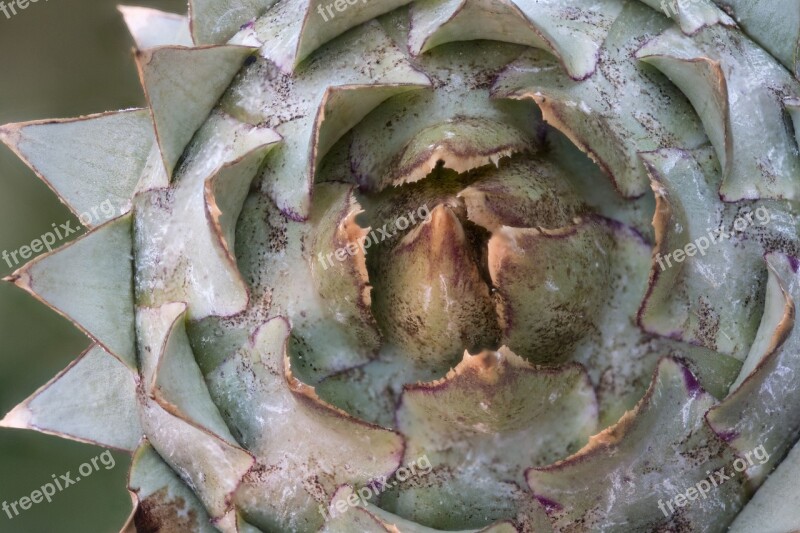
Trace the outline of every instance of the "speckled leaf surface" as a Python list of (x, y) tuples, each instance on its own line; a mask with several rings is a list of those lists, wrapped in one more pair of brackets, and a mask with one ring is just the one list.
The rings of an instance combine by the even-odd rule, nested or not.
[(496, 308), (502, 332), (502, 342), (520, 355), (536, 363), (551, 364), (565, 361), (580, 338), (584, 336), (592, 326), (592, 319), (600, 310), (609, 286), (609, 258), (606, 252), (610, 245), (607, 229), (589, 220), (579, 221), (578, 224), (552, 230), (504, 227), (493, 235), (488, 245), (488, 263), (492, 282), (496, 289)]
[[(369, 115), (355, 128), (350, 148), (350, 164), (357, 183), (366, 190), (380, 190), (390, 185), (416, 181), (427, 174), (439, 158), (445, 166), (463, 172), (475, 167), (490, 164), (503, 155), (534, 147), (538, 122), (535, 107), (517, 103), (489, 101), (489, 85), (493, 77), (522, 51), (522, 47), (500, 43), (480, 43), (462, 42), (441, 46), (414, 60), (414, 64), (429, 76), (433, 85), (432, 89), (409, 93), (395, 97)], [(398, 43), (405, 43), (408, 22), (399, 12), (383, 19), (383, 26)], [(435, 129), (445, 135), (434, 142), (424, 142)]]
[[(742, 506), (745, 498), (741, 475), (713, 488), (714, 494), (700, 500), (696, 491), (693, 501), (684, 500), (684, 506), (673, 505), (674, 514), (659, 509), (659, 500), (669, 500), (709, 476), (707, 472), (725, 468), (732, 471), (733, 451), (706, 426), (703, 415), (715, 403), (713, 398), (702, 390), (692, 374), (672, 358), (664, 358), (660, 363), (648, 393), (633, 411), (628, 412), (617, 424), (592, 437), (588, 446), (566, 460), (547, 467), (528, 470), (527, 477), (530, 487), (539, 501), (546, 505), (556, 529), (569, 530), (636, 531), (648, 531), (682, 527), (694, 531), (725, 531), (725, 520), (731, 520)], [(652, 466), (656, 459), (659, 466), (657, 471)]]
[(549, 45), (541, 33), (512, 2), (493, 0), (426, 0), (413, 3), (410, 10), (411, 18), (409, 38), (409, 49), (415, 56), (444, 44), (458, 41), (481, 40), (502, 41), (547, 49)]
[(638, 309), (647, 291), (652, 248), (635, 230), (608, 220), (598, 220), (605, 227), (609, 238), (605, 240), (609, 266), (607, 285), (596, 287), (605, 297), (599, 311), (588, 316), (591, 325), (572, 351), (569, 358), (584, 365), (597, 389), (600, 406), (601, 427), (605, 428), (614, 423), (628, 410), (632, 409), (643, 396), (651, 381), (652, 374), (660, 358), (668, 354), (680, 358), (692, 371), (705, 389), (718, 398), (726, 396), (730, 384), (735, 378), (742, 365), (738, 360), (713, 351), (691, 346), (644, 332), (637, 322)]
[(724, 438), (743, 456), (761, 447), (768, 455), (748, 469), (748, 474), (759, 485), (785, 455), (800, 435), (800, 407), (787, 399), (792, 398), (796, 390), (800, 368), (800, 334), (795, 326), (795, 304), (800, 296), (800, 286), (797, 271), (797, 258), (776, 254), (767, 256), (770, 277), (767, 307), (782, 307), (782, 312), (765, 314), (758, 335), (765, 341), (755, 343), (748, 357), (749, 367), (755, 362), (755, 367), (744, 375), (744, 379), (721, 404), (710, 411), (707, 417), (710, 424), (718, 434)]
[(411, 32), (409, 36), (409, 49), (416, 55), (449, 42), (481, 39), (514, 43), (543, 49), (560, 59), (569, 75), (576, 79), (583, 79), (592, 74), (596, 66), (599, 50), (607, 30), (622, 7), (622, 2), (608, 1), (602, 7), (582, 2), (557, 2), (546, 0), (519, 0), (514, 2), (505, 0), (426, 0), (414, 3), (411, 12)]
[(197, 155), (185, 159), (176, 173), (177, 184), (174, 189), (155, 189), (136, 197), (137, 302), (154, 308), (172, 301), (184, 301), (188, 304), (190, 316), (196, 320), (211, 315), (231, 315), (242, 311), (248, 303), (247, 288), (236, 267), (234, 253), (234, 228), (251, 183), (265, 155), (281, 139), (273, 130), (240, 122), (217, 110), (191, 143)]
[[(352, 330), (331, 314), (331, 302), (323, 301), (318, 292), (321, 280), (314, 279), (312, 263), (320, 264), (318, 256), (311, 256), (311, 244), (323, 234), (312, 225), (289, 220), (266, 195), (257, 191), (251, 193), (246, 201), (237, 230), (238, 267), (251, 295), (246, 310), (231, 317), (212, 317), (191, 323), (190, 328), (199, 362), (205, 373), (215, 368), (224, 357), (245, 342), (264, 321), (273, 316), (291, 316), (292, 333), (290, 349), (295, 370), (299, 378), (308, 383), (316, 383), (321, 378), (341, 370), (365, 363), (374, 356), (373, 349), (363, 349), (371, 345), (368, 338), (361, 338)], [(344, 206), (345, 198), (339, 199)]]
[[(183, 339), (174, 335), (176, 328), (183, 327), (185, 304), (169, 304), (159, 308), (139, 308), (137, 314), (138, 344), (141, 348), (143, 356), (141, 367), (142, 379), (138, 391), (140, 420), (149, 441), (158, 453), (193, 491), (202, 502), (212, 519), (221, 520), (231, 513), (233, 503), (232, 498), (242, 479), (254, 466), (254, 458), (237, 444), (213, 433), (216, 411), (206, 412), (202, 404), (181, 407), (165, 402), (163, 396), (159, 397), (157, 390), (160, 363), (168, 350), (175, 356), (176, 343)], [(195, 381), (192, 387), (182, 383), (171, 383), (173, 390), (166, 394), (174, 399), (185, 400), (173, 391), (192, 389), (197, 393), (206, 384)], [(200, 424), (210, 422), (211, 429)], [(177, 347), (186, 351), (185, 346)]]
[(735, 25), (734, 20), (710, 0), (693, 0), (689, 1), (673, 0), (640, 0), (645, 4), (662, 13), (677, 22), (683, 32), (688, 35), (693, 35), (705, 27), (720, 24), (731, 26)]
[[(380, 532), (723, 531), (800, 434), (792, 397), (795, 258), (800, 256), (795, 191), (799, 166), (800, 92), (793, 76), (796, 12), (778, 15), (787, 4), (694, 1), (475, 0), (191, 0), (188, 18), (136, 7), (122, 9), (139, 50), (136, 55), (151, 114), (141, 110), (5, 126), (0, 134), (77, 211), (110, 198), (94, 231), (8, 277), (68, 316), (97, 342), (91, 350), (0, 422), (132, 450), (138, 445), (131, 482), (137, 506), (124, 531), (376, 531)], [(366, 503), (354, 496), (390, 483)], [(708, 484), (711, 473), (728, 473), (725, 483)], [(778, 528), (792, 515), (776, 512)], [(771, 508), (760, 501), (753, 516)], [(695, 498), (703, 482), (710, 494)]]
[(498, 98), (533, 99), (541, 107), (545, 120), (564, 133), (593, 159), (612, 179), (616, 187), (624, 196), (633, 198), (643, 195), (647, 188), (647, 175), (638, 157), (638, 152), (670, 147), (696, 148), (706, 142), (706, 137), (688, 101), (666, 78), (647, 66), (630, 61), (630, 56), (643, 44), (668, 27), (667, 21), (649, 8), (630, 2), (611, 28), (602, 48), (596, 73), (586, 81), (576, 82), (564, 74), (557, 63), (540, 52), (527, 52), (501, 75), (493, 87), (493, 95)]
[[(399, 483), (391, 504), (392, 510), (415, 521), (447, 529), (480, 526), (482, 520), (514, 519), (521, 510), (499, 499), (508, 480), (524, 485), (522, 474), (527, 467), (546, 464), (566, 457), (584, 445), (597, 428), (597, 404), (594, 391), (586, 373), (578, 365), (557, 369), (537, 369), (503, 346), (498, 352), (487, 351), (474, 356), (465, 354), (462, 362), (442, 380), (406, 387), (397, 411), (398, 428), (407, 438), (403, 464), (416, 466), (416, 474)], [(431, 466), (429, 473), (419, 467), (418, 460), (423, 456)]]
[(166, 46), (138, 52), (136, 56), (141, 80), (149, 105), (166, 172), (171, 175), (180, 157), (195, 133), (204, 122), (242, 64), (254, 49), (243, 46), (215, 46), (200, 48), (189, 48), (177, 46)]
[(800, 522), (800, 496), (795, 489), (800, 475), (800, 446), (795, 445), (789, 454), (775, 471), (767, 480), (730, 526), (729, 533), (749, 533), (753, 531), (768, 533), (793, 533)]
[(381, 334), (372, 311), (372, 293), (366, 263), (366, 256), (370, 248), (378, 245), (370, 234), (371, 228), (362, 228), (356, 221), (356, 217), (363, 212), (355, 197), (354, 187), (344, 184), (323, 184), (316, 188), (315, 202), (310, 222), (315, 228), (310, 252), (312, 276), (322, 301), (326, 303), (330, 317), (341, 324), (343, 329), (353, 337), (352, 342), (367, 352), (377, 352), (381, 344)]
[[(435, 533), (442, 530), (426, 527), (387, 512), (369, 503), (360, 503), (359, 496), (350, 486), (342, 486), (335, 493), (328, 508), (329, 517), (320, 533), (349, 533), (355, 531), (366, 533)], [(516, 533), (520, 531), (509, 521), (504, 521), (482, 529), (464, 530), (455, 533)], [(550, 531), (546, 524), (542, 523), (542, 528), (535, 531), (543, 533)], [(353, 500), (357, 502), (356, 506), (352, 505)], [(342, 508), (347, 510), (341, 512)]]
[(654, 243), (652, 219), (655, 206), (655, 198), (650, 190), (638, 199), (623, 198), (608, 175), (592, 162), (591, 158), (574, 145), (564, 134), (550, 127), (545, 138), (545, 145), (548, 155), (562, 170), (562, 175), (565, 181), (585, 204), (598, 215), (617, 221), (634, 229), (649, 243)]
[[(392, 95), (428, 86), (429, 79), (411, 66), (397, 47), (393, 46), (376, 22), (361, 26), (332, 43), (324, 51), (303, 64), (294, 75), (283, 73), (270, 60), (260, 59), (253, 63), (239, 76), (222, 103), (223, 110), (243, 121), (258, 124), (264, 123), (285, 137), (284, 145), (271, 156), (268, 167), (261, 177), (263, 190), (271, 196), (283, 213), (295, 220), (305, 220), (310, 212), (311, 190), (318, 162), (325, 154), (325, 148), (318, 145), (317, 140), (327, 139), (325, 145), (329, 147), (378, 104)], [(332, 113), (328, 107), (332, 99), (351, 108), (348, 113)]]
[[(184, 306), (179, 314), (175, 315), (155, 364), (151, 381), (144, 384), (146, 391), (166, 410), (208, 431), (232, 444), (236, 443), (221, 416), (217, 407), (213, 402), (203, 376), (195, 360), (186, 332), (186, 311)], [(164, 311), (171, 319), (177, 309), (173, 305)], [(163, 310), (152, 310), (157, 313)]]
[(651, 271), (650, 287), (640, 313), (640, 322), (647, 331), (700, 345), (743, 360), (755, 336), (763, 306), (766, 272), (762, 256), (764, 247), (795, 248), (797, 239), (794, 219), (778, 204), (752, 203), (745, 206), (723, 204), (716, 191), (720, 178), (715, 159), (702, 150), (694, 153), (667, 150), (643, 155), (650, 172), (657, 201), (656, 215), (654, 221), (657, 243)]
[(133, 518), (136, 531), (162, 531), (166, 533), (175, 533), (189, 531), (200, 533), (217, 533), (217, 529), (211, 525), (209, 516), (196, 496), (161, 458), (151, 445), (145, 442), (139, 448), (134, 455), (129, 477), (129, 487), (136, 500), (136, 508)]
[[(739, 32), (723, 26), (716, 26), (705, 29), (691, 38), (672, 28), (647, 43), (636, 53), (637, 57), (661, 70), (687, 95), (701, 118), (722, 166), (724, 178), (720, 188), (720, 197), (730, 202), (748, 199), (769, 198), (797, 199), (800, 186), (796, 178), (800, 169), (800, 157), (793, 133), (784, 122), (784, 99), (800, 95), (800, 84), (775, 59)], [(755, 147), (763, 145), (770, 147), (766, 150)]]
[(389, 252), (381, 256), (380, 261), (373, 274), (376, 294), (373, 308), (378, 322), (386, 337), (386, 341), (397, 347), (410, 361), (430, 372), (443, 374), (456, 363), (464, 348), (479, 349), (496, 342), (498, 331), (494, 309), (488, 285), (482, 278), (469, 246), (468, 238), (458, 218), (449, 207), (440, 205), (436, 207)]
[(762, 46), (777, 59), (796, 77), (800, 74), (800, 66), (798, 62), (798, 48), (800, 44), (800, 7), (794, 0), (714, 0), (720, 7), (730, 13), (736, 21), (751, 38)]
[(318, 509), (319, 504), (325, 504), (340, 483), (361, 485), (382, 475), (389, 475), (398, 466), (402, 449), (402, 439), (393, 432), (360, 422), (320, 401), (312, 388), (301, 383), (290, 373), (285, 351), (290, 328), (284, 319), (276, 318), (262, 326), (252, 340), (252, 344), (229, 356), (208, 378), (212, 394), (235, 434), (259, 458), (255, 468), (246, 476), (237, 492), (236, 501), (250, 523), (266, 529), (303, 530), (319, 527), (323, 518)]
[(587, 212), (581, 198), (570, 185), (564, 170), (546, 160), (524, 160), (516, 159), (496, 168), (481, 169), (475, 173), (477, 180), (458, 194), (466, 206), (468, 219), (494, 233), (504, 227), (558, 229), (572, 224), (575, 218)]
[(370, 1), (335, 3), (324, 0), (286, 0), (279, 3), (265, 16), (258, 19), (253, 25), (244, 28), (233, 40), (259, 46), (261, 55), (276, 65), (285, 73), (292, 73), (300, 63), (323, 45), (353, 28), (362, 27), (371, 20), (400, 6), (408, 4), (410, 0), (387, 0), (378, 2)]

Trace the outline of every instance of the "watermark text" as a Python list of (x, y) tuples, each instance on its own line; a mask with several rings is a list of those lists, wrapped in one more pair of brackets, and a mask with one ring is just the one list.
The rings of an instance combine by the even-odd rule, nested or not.
[(28, 510), (34, 505), (46, 500), (49, 504), (58, 491), (60, 492), (100, 470), (100, 465), (109, 470), (115, 468), (115, 460), (110, 451), (106, 450), (98, 456), (94, 457), (89, 461), (80, 465), (78, 469), (79, 476), (75, 476), (69, 471), (58, 476), (52, 475), (53, 481), (44, 484), (38, 489), (33, 491), (29, 496), (25, 496), (11, 502), (3, 501), (0, 506), (9, 519), (19, 516), (20, 512)]
[(665, 255), (657, 254), (655, 258), (662, 271), (673, 266), (672, 261), (678, 264), (682, 263), (688, 257), (693, 257), (698, 254), (705, 256), (712, 244), (717, 244), (742, 232), (754, 225), (757, 221), (760, 226), (765, 226), (773, 219), (767, 208), (762, 206), (751, 212), (737, 218), (733, 224), (733, 234), (723, 227), (707, 231), (707, 236), (701, 236), (691, 243), (686, 244), (682, 249), (676, 250)]
[(701, 497), (705, 500), (713, 489), (718, 487), (755, 464), (754, 458), (762, 465), (769, 460), (769, 455), (762, 444), (753, 450), (746, 453), (744, 458), (739, 457), (734, 461), (730, 470), (725, 467), (715, 471), (706, 471), (708, 477), (698, 482), (692, 487), (687, 488), (684, 492), (673, 497), (665, 502), (661, 499), (658, 500), (658, 505), (664, 516), (668, 517), (675, 512), (675, 508), (681, 508), (687, 505), (690, 501), (694, 501)]
[(363, 506), (372, 498), (379, 495), (388, 489), (396, 486), (400, 483), (412, 478), (429, 474), (433, 469), (431, 462), (426, 455), (420, 457), (413, 462), (405, 466), (401, 466), (394, 474), (391, 481), (384, 476), (371, 481), (357, 491), (352, 494), (345, 500), (344, 499), (336, 501), (335, 505), (331, 505), (330, 512), (322, 505), (319, 506), (319, 511), (326, 519), (330, 519), (345, 513), (350, 507)]

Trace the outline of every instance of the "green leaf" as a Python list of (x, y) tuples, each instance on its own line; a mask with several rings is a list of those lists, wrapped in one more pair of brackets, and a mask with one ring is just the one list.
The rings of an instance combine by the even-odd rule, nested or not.
[(732, 13), (737, 22), (751, 38), (765, 48), (770, 54), (776, 58), (797, 78), (800, 74), (800, 63), (798, 63), (798, 47), (800, 47), (800, 13), (794, 0), (714, 0), (718, 5)]
[(192, 319), (200, 319), (212, 315), (230, 316), (246, 309), (249, 291), (237, 268), (235, 256), (235, 227), (251, 183), (266, 155), (281, 138), (271, 129), (243, 123), (216, 111), (193, 140), (191, 155), (187, 156), (176, 173), (177, 184), (171, 189), (155, 189), (139, 195), (136, 200), (137, 303), (153, 308), (174, 301), (186, 301)]
[(372, 276), (375, 292), (373, 311), (387, 342), (396, 346), (408, 362), (425, 373), (442, 375), (455, 364), (465, 348), (478, 350), (495, 344), (499, 333), (489, 288), (482, 277), (467, 234), (458, 218), (448, 206), (440, 205), (426, 211), (427, 217), (423, 220), (413, 220), (416, 225), (391, 251), (378, 255)]
[(677, 22), (683, 32), (688, 35), (692, 35), (706, 27), (721, 24), (727, 26), (735, 26), (735, 22), (723, 11), (710, 0), (693, 0), (689, 2), (677, 0), (640, 0), (645, 4), (657, 10)]
[(477, 180), (457, 195), (465, 203), (468, 219), (492, 232), (500, 231), (503, 226), (519, 228), (539, 228), (555, 229), (571, 225), (575, 218), (587, 211), (580, 196), (572, 188), (563, 170), (545, 159), (535, 158), (513, 159), (497, 168), (482, 169), (473, 173)]
[(130, 368), (136, 368), (136, 353), (134, 337), (134, 315), (131, 216), (126, 215), (97, 228), (57, 250), (35, 259), (7, 279), (29, 293), (69, 319), (79, 328)]
[(585, 371), (578, 365), (549, 369), (535, 368), (503, 346), (498, 352), (487, 351), (475, 356), (466, 353), (462, 362), (441, 381), (406, 386), (397, 411), (398, 428), (407, 438), (403, 464), (412, 466), (398, 484), (398, 493), (385, 508), (409, 519), (443, 529), (478, 527), (495, 520), (514, 519), (521, 510), (515, 503), (502, 501), (503, 487), (509, 480), (525, 485), (523, 473), (527, 467), (545, 465), (564, 458), (581, 448), (596, 431), (598, 408), (594, 390)]
[(650, 287), (640, 313), (640, 322), (647, 331), (702, 346), (743, 360), (755, 336), (763, 306), (763, 293), (766, 281), (766, 271), (762, 257), (767, 249), (796, 247), (797, 236), (795, 223), (779, 204), (750, 203), (742, 205), (722, 203), (716, 191), (721, 176), (714, 157), (705, 150), (692, 153), (675, 150), (665, 150), (641, 155), (650, 173), (657, 201), (656, 215), (654, 219), (657, 241), (651, 272)]
[(757, 198), (800, 199), (800, 185), (796, 178), (800, 170), (800, 155), (794, 136), (784, 123), (784, 99), (800, 96), (800, 85), (774, 58), (735, 29), (715, 26), (705, 29), (692, 39), (675, 29), (670, 29), (647, 43), (636, 53), (636, 57), (656, 67), (669, 77), (687, 96), (697, 111), (715, 148), (723, 170), (724, 179), (719, 192), (723, 200), (730, 202)]
[(129, 477), (129, 488), (134, 496), (136, 504), (133, 517), (134, 531), (181, 531), (201, 533), (217, 533), (217, 529), (211, 525), (209, 516), (203, 506), (194, 493), (161, 458), (151, 445), (145, 441), (137, 450), (134, 456)]
[(377, 358), (366, 363), (339, 372), (325, 378), (315, 388), (322, 399), (360, 419), (383, 427), (394, 428), (396, 424), (395, 417), (396, 407), (404, 385), (422, 380), (430, 380), (440, 378), (443, 373), (427, 373), (417, 365), (409, 364), (401, 350), (387, 344)]
[(744, 476), (733, 474), (732, 478), (714, 487), (707, 480), (708, 495), (700, 500), (697, 488), (691, 501), (684, 495), (683, 506), (677, 506), (675, 498), (709, 477), (710, 473), (721, 468), (730, 476), (734, 469), (732, 465), (735, 455), (705, 424), (704, 414), (714, 403), (714, 399), (702, 390), (692, 374), (675, 360), (665, 357), (659, 364), (653, 383), (642, 401), (615, 425), (592, 437), (589, 444), (570, 458), (550, 466), (527, 471), (528, 482), (537, 499), (545, 505), (556, 530), (567, 528), (576, 523), (590, 531), (650, 531), (686, 528), (692, 531), (723, 531), (745, 502)]
[[(152, 370), (152, 378), (144, 382), (144, 390), (167, 411), (178, 417), (182, 418), (232, 444), (237, 444), (227, 427), (211, 397), (203, 376), (194, 358), (185, 327), (186, 308), (183, 304), (174, 305), (158, 310), (140, 310), (140, 322), (150, 322), (154, 320), (153, 315), (163, 315), (166, 320), (174, 318), (165, 337)], [(175, 311), (180, 311), (176, 316)]]
[(135, 373), (98, 345), (94, 345), (63, 371), (21, 404), (14, 408), (0, 423), (2, 427), (30, 429), (97, 445), (111, 447), (133, 452), (144, 434), (138, 418)]
[[(533, 150), (536, 146), (537, 130), (540, 123), (538, 110), (532, 104), (491, 100), (488, 84), (507, 64), (518, 56), (524, 47), (503, 43), (463, 42), (441, 46), (415, 59), (414, 64), (429, 76), (436, 90), (416, 91), (393, 97), (375, 110), (354, 128), (349, 150), (349, 163), (355, 181), (365, 190), (375, 192), (387, 187), (421, 180), (442, 160), (445, 167), (461, 172), (498, 162), (500, 158), (519, 152)], [(400, 12), (389, 16), (381, 23), (394, 40), (404, 45), (408, 22)]]
[[(138, 344), (142, 358), (142, 389), (139, 399), (140, 418), (147, 438), (159, 454), (195, 493), (213, 520), (226, 524), (236, 517), (232, 512), (232, 499), (242, 480), (254, 465), (255, 459), (235, 442), (220, 424), (216, 405), (208, 402), (208, 392), (193, 364), (190, 351), (181, 332), (183, 325), (185, 304), (172, 303), (160, 308), (138, 308), (137, 313)], [(224, 435), (219, 436), (214, 430)]]
[(612, 179), (617, 190), (629, 199), (644, 195), (648, 185), (647, 174), (638, 156), (639, 152), (671, 147), (695, 148), (707, 142), (700, 123), (686, 98), (665, 78), (646, 65), (638, 64), (630, 58), (643, 42), (653, 38), (668, 26), (668, 21), (641, 4), (634, 2), (627, 5), (612, 27), (600, 51), (600, 62), (597, 71), (585, 81), (576, 82), (564, 74), (557, 62), (537, 51), (527, 52), (501, 75), (494, 85), (493, 94), (496, 98), (532, 99), (541, 107), (545, 120), (568, 136), (576, 146), (588, 154)]
[[(201, 366), (206, 374), (216, 368), (225, 356), (241, 346), (262, 324), (265, 316), (289, 316), (293, 328), (290, 351), (298, 376), (308, 383), (315, 383), (324, 376), (366, 362), (374, 356), (374, 346), (370, 341), (368, 322), (363, 324), (368, 329), (355, 331), (331, 314), (333, 302), (323, 300), (316, 289), (328, 282), (314, 277), (313, 270), (319, 266), (319, 256), (312, 256), (312, 244), (324, 231), (313, 224), (290, 221), (265, 194), (254, 190), (247, 199), (237, 229), (238, 266), (252, 296), (245, 310), (237, 315), (220, 318), (211, 317), (192, 323), (190, 336), (196, 340), (194, 348)], [(359, 309), (355, 301), (353, 305), (342, 303), (340, 308)], [(347, 190), (337, 185), (330, 192)], [(352, 295), (361, 294), (356, 292), (354, 284)], [(343, 209), (345, 200), (341, 199)]]
[(622, 2), (612, 1), (593, 6), (579, 1), (519, 0), (514, 3), (495, 0), (425, 0), (414, 3), (411, 12), (411, 31), (409, 37), (409, 50), (416, 55), (448, 42), (482, 39), (514, 43), (543, 49), (558, 57), (571, 77), (575, 79), (584, 79), (593, 73), (597, 63), (599, 48), (605, 38), (607, 31), (622, 8)]
[[(254, 27), (245, 29), (238, 37), (243, 43), (260, 45), (260, 54), (275, 64), (285, 73), (290, 73), (316, 50), (351, 29), (369, 25), (369, 21), (381, 15), (410, 2), (410, 0), (359, 1), (335, 4), (327, 0), (284, 0), (271, 8), (267, 14), (256, 21)], [(367, 47), (371, 50), (378, 44), (373, 42)]]
[(769, 477), (753, 498), (738, 515), (730, 527), (729, 533), (750, 533), (754, 531), (768, 531), (778, 533), (790, 532), (795, 531), (800, 521), (800, 494), (797, 490), (797, 481), (800, 476), (800, 444), (797, 444)]
[(372, 311), (372, 299), (366, 263), (367, 244), (370, 228), (361, 228), (356, 221), (356, 216), (363, 212), (354, 195), (354, 188), (348, 184), (319, 184), (316, 188), (310, 222), (314, 227), (310, 253), (312, 259), (311, 268), (316, 290), (328, 312), (330, 320), (338, 322), (342, 328), (352, 339), (353, 345), (372, 353), (377, 352), (381, 344), (381, 336)]
[(136, 59), (142, 84), (149, 104), (162, 157), (167, 173), (171, 175), (179, 159), (195, 133), (205, 121), (214, 106), (227, 88), (247, 57), (253, 52), (252, 48), (241, 46), (214, 46), (199, 48), (188, 48), (177, 46), (166, 46), (137, 52)]
[(239, 32), (242, 26), (250, 23), (262, 15), (278, 1), (276, 0), (190, 0), (189, 7), (192, 35), (197, 45), (223, 44)]
[(0, 140), (9, 146), (66, 204), (86, 227), (95, 227), (130, 210), (133, 194), (155, 140), (150, 119), (146, 110), (132, 110), (86, 116), (76, 119), (38, 121), (0, 126)]
[(755, 341), (746, 362), (742, 375), (732, 389), (731, 395), (708, 413), (707, 417), (711, 427), (744, 457), (760, 447), (769, 456), (756, 464), (750, 464), (747, 473), (756, 485), (760, 484), (790, 449), (800, 435), (800, 407), (784, 399), (793, 395), (800, 373), (800, 333), (795, 326), (795, 303), (800, 300), (800, 278), (797, 273), (798, 263), (796, 258), (778, 254), (767, 255), (769, 269), (766, 309)]
[[(285, 139), (284, 144), (270, 155), (268, 164), (261, 176), (263, 191), (271, 196), (283, 213), (295, 220), (306, 220), (310, 211), (312, 187), (319, 163), (328, 150), (349, 130), (378, 105), (391, 96), (431, 85), (429, 79), (413, 67), (398, 48), (392, 44), (376, 22), (361, 26), (327, 46), (323, 51), (302, 64), (293, 75), (281, 73), (271, 61), (260, 59), (249, 66), (235, 82), (222, 104), (223, 110), (242, 121), (266, 125), (274, 129)], [(288, 6), (292, 2), (282, 2), (279, 6)]]
[(499, 165), (500, 160), (515, 154), (532, 150), (534, 144), (529, 136), (515, 127), (485, 118), (471, 117), (457, 117), (444, 123), (435, 125), (422, 130), (411, 138), (401, 152), (394, 157), (385, 171), (381, 186), (391, 185), (395, 187), (424, 179), (439, 166), (453, 170), (461, 174), (476, 168)]
[(648, 287), (652, 248), (636, 231), (612, 221), (599, 220), (607, 229), (610, 239), (605, 250), (609, 258), (609, 272), (607, 296), (599, 311), (591, 316), (592, 326), (576, 346), (569, 359), (584, 365), (597, 389), (600, 402), (601, 427), (608, 427), (636, 405), (646, 392), (659, 359), (666, 354), (677, 358), (693, 372), (702, 386), (717, 398), (725, 397), (742, 364), (738, 360), (713, 351), (643, 332), (637, 322), (638, 311)]
[[(350, 533), (356, 531), (364, 533), (436, 533), (441, 530), (426, 527), (383, 510), (369, 503), (353, 506), (350, 502), (357, 501), (359, 497), (352, 487), (346, 485), (339, 488), (332, 498), (327, 510), (328, 518), (320, 533)], [(465, 530), (457, 533), (516, 533), (520, 531), (509, 521), (504, 521), (483, 529), (477, 530)], [(551, 531), (546, 523), (542, 523), (541, 530), (538, 523), (536, 531), (542, 533)], [(346, 512), (340, 512), (338, 508), (345, 508)]]
[(221, 246), (225, 248), (228, 260), (234, 269), (236, 264), (235, 251), (235, 233), (237, 223), (254, 178), (267, 154), (281, 138), (271, 130), (253, 128), (249, 135), (237, 136), (237, 141), (247, 137), (254, 141), (251, 146), (247, 147), (241, 156), (223, 165), (216, 173), (206, 180), (204, 189), (205, 203), (205, 210), (212, 227), (212, 233), (219, 239)]
[(496, 307), (502, 332), (502, 343), (525, 358), (540, 364), (551, 364), (566, 361), (578, 342), (588, 333), (608, 294), (610, 277), (609, 258), (605, 251), (611, 246), (607, 229), (590, 219), (578, 220), (576, 224), (552, 230), (504, 227), (494, 233), (488, 244), (488, 265), (493, 285), (496, 289)]
[(560, 131), (547, 127), (546, 147), (549, 158), (561, 169), (564, 182), (573, 189), (574, 193), (596, 214), (619, 222), (633, 229), (641, 235), (646, 242), (650, 243), (654, 242), (652, 220), (655, 207), (655, 198), (650, 189), (644, 195), (636, 199), (625, 198), (620, 195), (607, 175), (583, 152), (578, 148)]
[(299, 531), (320, 527), (323, 519), (318, 507), (325, 504), (339, 485), (347, 483), (362, 485), (379, 476), (388, 475), (398, 466), (402, 450), (402, 439), (396, 433), (361, 422), (321, 402), (312, 388), (303, 384), (294, 377), (288, 364), (286, 345), (290, 330), (286, 320), (275, 318), (263, 325), (247, 345), (229, 356), (207, 379), (214, 399), (235, 434), (259, 459), (254, 469), (248, 473), (237, 492), (236, 504), (242, 510), (247, 521), (265, 530)]
[(168, 45), (193, 46), (188, 17), (144, 7), (124, 6), (118, 7), (139, 50)]

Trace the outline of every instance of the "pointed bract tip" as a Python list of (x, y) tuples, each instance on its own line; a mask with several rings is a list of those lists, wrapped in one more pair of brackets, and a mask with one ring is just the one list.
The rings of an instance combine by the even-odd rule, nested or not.
[(32, 414), (25, 403), (15, 406), (0, 422), (0, 427), (19, 429), (25, 429), (29, 428)]
[(13, 139), (17, 130), (16, 126), (13, 124), (8, 124), (0, 126), (0, 142), (10, 147), (14, 144)]
[(23, 266), (23, 268), (3, 278), (1, 281), (11, 283), (19, 287), (24, 288), (29, 285), (29, 275), (25, 271)]

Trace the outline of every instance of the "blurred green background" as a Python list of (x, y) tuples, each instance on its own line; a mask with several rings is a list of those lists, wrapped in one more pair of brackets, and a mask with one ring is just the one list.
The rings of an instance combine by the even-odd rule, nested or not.
[[(0, 124), (46, 118), (67, 117), (144, 105), (131, 51), (133, 45), (114, 3), (108, 0), (40, 0), (9, 20), (0, 12)], [(70, 363), (90, 342), (68, 322), (8, 283), (0, 284), (0, 417)], [(130, 512), (130, 500), (125, 485), (130, 458), (115, 452), (116, 466), (110, 470), (102, 469), (56, 495), (52, 503), (42, 502), (12, 519), (0, 511), (0, 532), (44, 533), (61, 532), (73, 533), (117, 532)], [(0, 503), (15, 501), (50, 481), (52, 474), (75, 473), (81, 464), (102, 453), (102, 449), (31, 432), (0, 429)], [(0, 250), (15, 250), (42, 235), (53, 223), (78, 222), (51, 192), (4, 146), (0, 146)], [(186, 1), (173, 0), (143, 1), (131, 2), (174, 12), (186, 12)], [(5, 262), (0, 261), (0, 278), (13, 272)]]

